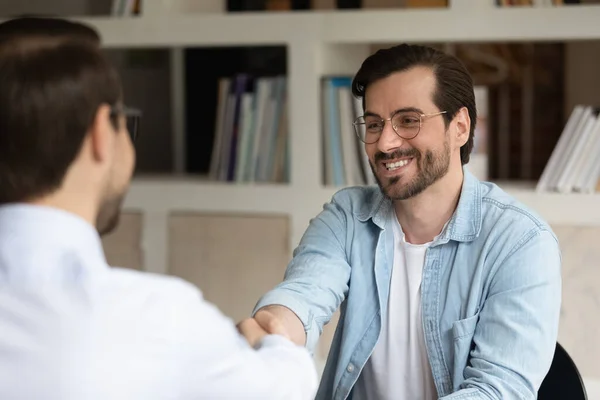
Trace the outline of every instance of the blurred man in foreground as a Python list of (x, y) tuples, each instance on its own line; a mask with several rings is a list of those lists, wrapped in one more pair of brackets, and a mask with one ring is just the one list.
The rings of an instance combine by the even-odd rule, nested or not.
[(0, 399), (244, 399), (313, 399), (318, 379), (310, 353), (289, 341), (283, 328), (270, 324), (271, 335), (259, 326), (260, 321), (249, 319), (236, 326), (205, 300), (197, 288), (179, 279), (108, 267), (99, 237), (115, 228), (134, 168), (139, 111), (125, 105), (118, 75), (101, 53), (92, 29), (65, 21), (44, 19), (40, 30), (29, 19), (0, 24), (0, 355)]

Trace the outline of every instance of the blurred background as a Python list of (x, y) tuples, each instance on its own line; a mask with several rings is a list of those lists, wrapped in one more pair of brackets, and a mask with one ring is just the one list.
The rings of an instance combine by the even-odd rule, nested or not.
[[(572, 0), (102, 0), (1, 0), (0, 19), (25, 14), (61, 16), (84, 21), (95, 27), (102, 36), (103, 48), (122, 75), (126, 103), (143, 111), (141, 135), (137, 143), (137, 169), (118, 230), (103, 240), (111, 265), (180, 276), (198, 285), (208, 299), (236, 321), (247, 316), (260, 296), (283, 278), (284, 269), (307, 224), (336, 191), (345, 186), (371, 184), (372, 178), (351, 124), (362, 110), (350, 93), (350, 82), (364, 58), (378, 49), (404, 42), (432, 45), (458, 56), (473, 75), (479, 116), (474, 153), (468, 168), (481, 179), (494, 181), (547, 219), (559, 236), (563, 253), (563, 304), (559, 340), (573, 358), (583, 376), (590, 398), (600, 399), (600, 262), (600, 121), (597, 108), (600, 104), (600, 1)], [(316, 359), (320, 366), (324, 362), (336, 321), (335, 317), (325, 330)]]

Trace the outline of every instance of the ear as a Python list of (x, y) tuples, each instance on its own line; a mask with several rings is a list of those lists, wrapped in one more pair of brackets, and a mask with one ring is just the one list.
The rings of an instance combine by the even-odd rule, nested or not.
[(459, 148), (466, 144), (469, 138), (471, 123), (470, 118), (467, 107), (462, 107), (455, 116), (454, 121), (454, 132), (456, 147)]
[(113, 143), (115, 135), (114, 128), (110, 120), (111, 109), (107, 104), (103, 104), (98, 107), (92, 124), (89, 130), (89, 134), (94, 160), (98, 162), (104, 162), (109, 158), (112, 152)]

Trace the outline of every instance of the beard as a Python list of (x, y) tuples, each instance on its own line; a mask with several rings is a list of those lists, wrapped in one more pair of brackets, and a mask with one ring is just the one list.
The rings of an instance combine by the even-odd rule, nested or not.
[(412, 157), (417, 167), (417, 174), (410, 182), (403, 184), (399, 182), (402, 176), (395, 176), (391, 178), (381, 178), (377, 175), (375, 165), (370, 161), (369, 163), (380, 189), (384, 195), (393, 201), (398, 200), (405, 200), (416, 196), (447, 174), (450, 163), (450, 147), (448, 141), (445, 139), (443, 151), (439, 152), (428, 150), (423, 154), (415, 149), (401, 150), (388, 154), (379, 152), (375, 154), (375, 162), (379, 162), (404, 157)]
[(96, 222), (96, 229), (101, 236), (111, 233), (118, 225), (120, 217), (122, 204), (125, 196), (125, 193), (119, 193), (111, 196), (103, 201), (100, 207)]

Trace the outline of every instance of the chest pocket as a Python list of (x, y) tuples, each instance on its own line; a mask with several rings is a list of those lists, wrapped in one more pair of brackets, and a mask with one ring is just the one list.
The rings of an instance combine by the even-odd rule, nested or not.
[(473, 337), (475, 333), (476, 326), (479, 319), (479, 313), (467, 318), (455, 321), (452, 326), (454, 358), (453, 373), (453, 382), (454, 390), (458, 390), (458, 385), (464, 381), (464, 369), (466, 368), (473, 343)]

